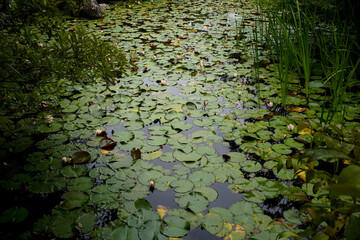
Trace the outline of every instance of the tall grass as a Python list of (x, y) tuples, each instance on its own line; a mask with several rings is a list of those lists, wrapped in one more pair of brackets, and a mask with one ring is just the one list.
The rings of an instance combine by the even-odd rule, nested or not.
[(305, 81), (305, 89), (306, 97), (309, 98), (309, 83), (311, 75), (312, 65), (314, 58), (313, 39), (313, 26), (312, 22), (305, 13), (301, 10), (299, 6), (299, 2), (297, 1), (296, 9), (292, 9), (291, 14), (292, 12), (292, 18), (293, 34), (292, 38), (294, 39), (293, 51), (296, 58), (298, 71), (303, 77)]
[(277, 63), (277, 70), (280, 82), (281, 90), (281, 102), (283, 107), (287, 106), (286, 105), (286, 101), (288, 93), (289, 77), (289, 72), (293, 64), (293, 44), (291, 38), (291, 34), (292, 30), (285, 20), (286, 17), (284, 13), (279, 14), (279, 13), (271, 10), (268, 14), (268, 25), (266, 31), (266, 40), (267, 44), (270, 49), (274, 62)]
[(321, 62), (325, 77), (325, 83), (329, 88), (329, 92), (328, 96), (324, 96), (324, 100), (320, 117), (320, 121), (326, 125), (329, 125), (337, 114), (341, 118), (337, 119), (342, 122), (343, 114), (339, 114), (339, 109), (343, 103), (343, 100), (347, 90), (358, 83), (356, 80), (356, 74), (357, 68), (360, 62), (360, 58), (353, 60), (351, 53), (356, 47), (356, 43), (349, 33), (347, 26), (339, 21), (337, 25), (332, 25), (329, 34), (327, 35), (317, 31), (317, 43), (321, 58)]

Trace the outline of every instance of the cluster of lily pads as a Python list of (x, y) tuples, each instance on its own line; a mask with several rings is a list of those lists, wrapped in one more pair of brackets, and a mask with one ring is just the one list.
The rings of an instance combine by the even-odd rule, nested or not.
[[(281, 196), (291, 199), (293, 194), (321, 195), (321, 191), (313, 193), (313, 184), (292, 185), (297, 173), (292, 169), (278, 168), (279, 162), (283, 164), (311, 142), (311, 129), (305, 128), (298, 131), (296, 124), (302, 118), (316, 116), (316, 112), (299, 106), (307, 102), (300, 95), (288, 96), (289, 116), (275, 115), (280, 86), (272, 71), (270, 62), (261, 71), (261, 100), (257, 95), (252, 76), (253, 72), (251, 57), (246, 44), (239, 50), (246, 62), (229, 57), (229, 53), (234, 51), (235, 39), (231, 32), (234, 26), (228, 23), (228, 14), (236, 9), (245, 18), (245, 43), (251, 41), (252, 36), (250, 7), (239, 2), (224, 1), (166, 1), (155, 4), (150, 2), (130, 5), (119, 4), (101, 20), (80, 23), (92, 29), (97, 36), (105, 41), (114, 41), (135, 62), (136, 68), (127, 77), (119, 78), (115, 85), (108, 87), (100, 80), (96, 84), (83, 86), (69, 84), (60, 103), (61, 112), (53, 116), (44, 116), (40, 126), (30, 120), (17, 123), (31, 128), (35, 125), (44, 138), (35, 144), (38, 150), (29, 154), (24, 167), (25, 173), (19, 173), (1, 183), (5, 189), (18, 190), (25, 182), (30, 192), (40, 194), (62, 193), (61, 201), (51, 212), (35, 222), (32, 235), (44, 232), (53, 234), (62, 239), (90, 235), (95, 239), (162, 239), (183, 237), (200, 226), (213, 235), (226, 239), (275, 239), (280, 232), (286, 231), (288, 226), (301, 224), (299, 210), (292, 209), (282, 212), (284, 219), (277, 221), (265, 213), (260, 206), (266, 200)], [(229, 187), (234, 193), (242, 195), (243, 200), (235, 202), (228, 208), (220, 206), (209, 208), (209, 204), (219, 197), (217, 191), (212, 188), (213, 183), (230, 183)], [(152, 206), (145, 198), (154, 191), (166, 192), (170, 189), (175, 190), (174, 199), (178, 207), (171, 209), (165, 205)], [(9, 222), (8, 215), (17, 216), (17, 221), (27, 214), (23, 208), (12, 208), (1, 216), (2, 222)], [(29, 136), (20, 143), (11, 142), (18, 150), (27, 149), (33, 142)], [(106, 221), (102, 218), (105, 212), (115, 213), (116, 217)], [(274, 178), (269, 180), (259, 173), (273, 172)]]

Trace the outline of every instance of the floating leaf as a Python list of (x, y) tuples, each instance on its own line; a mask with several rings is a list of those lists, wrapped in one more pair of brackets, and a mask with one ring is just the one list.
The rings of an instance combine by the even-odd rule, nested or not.
[(161, 232), (165, 235), (171, 237), (181, 237), (186, 235), (190, 230), (190, 223), (188, 222), (184, 219), (180, 217), (176, 216), (169, 216), (164, 219), (162, 224), (161, 225)]
[(190, 181), (185, 179), (180, 179), (182, 180), (179, 180), (171, 182), (171, 187), (176, 188), (174, 189), (176, 192), (183, 193), (188, 192), (193, 189), (194, 185), (193, 182)]
[(93, 186), (93, 181), (91, 178), (87, 177), (79, 177), (71, 180), (68, 186), (69, 191), (85, 191), (91, 189)]
[(167, 138), (162, 136), (152, 136), (148, 139), (147, 143), (150, 145), (157, 146), (165, 145), (167, 142)]
[(25, 220), (27, 217), (29, 213), (27, 209), (23, 207), (13, 207), (15, 208), (11, 208), (4, 211), (0, 217), (0, 223), (19, 223)]
[(152, 160), (160, 157), (163, 153), (161, 150), (159, 150), (154, 152), (148, 153), (144, 153), (142, 158), (145, 160)]
[(222, 230), (224, 225), (224, 221), (220, 215), (216, 213), (208, 213), (205, 217), (204, 219), (203, 226), (210, 234), (216, 234)]
[(44, 125), (39, 126), (38, 130), (42, 133), (47, 133), (56, 132), (60, 130), (62, 126), (60, 123), (53, 123), (48, 126)]
[(89, 160), (90, 162), (91, 157), (90, 153), (86, 151), (79, 151), (75, 153), (74, 153), (71, 158), (72, 158), (72, 162), (75, 163), (79, 163), (79, 164), (88, 162)]
[(96, 221), (96, 217), (94, 214), (90, 213), (86, 213), (82, 215), (78, 217), (78, 218), (76, 221), (78, 228), (82, 233), (87, 233), (91, 231), (95, 225)]
[(65, 200), (60, 203), (61, 208), (65, 209), (66, 210), (70, 210), (76, 208), (82, 207), (82, 205), (86, 203), (88, 201), (89, 197), (86, 193), (82, 192), (74, 191), (71, 192), (67, 192), (63, 194), (62, 199), (64, 199)]
[(193, 193), (193, 192), (183, 196), (176, 200), (180, 207), (191, 209), (190, 210), (195, 213), (200, 213), (206, 210), (209, 203), (209, 202), (202, 194), (198, 193)]

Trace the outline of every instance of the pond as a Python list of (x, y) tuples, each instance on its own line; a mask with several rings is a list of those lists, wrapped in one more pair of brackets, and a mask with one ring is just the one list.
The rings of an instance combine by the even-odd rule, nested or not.
[[(264, 24), (247, 1), (223, 0), (179, 1), (150, 1), (130, 3), (114, 3), (103, 19), (90, 21), (80, 20), (69, 22), (73, 27), (83, 25), (101, 39), (115, 43), (136, 66), (109, 88), (101, 80), (91, 85), (74, 84), (66, 87), (66, 94), (60, 102), (61, 110), (59, 114), (49, 117), (45, 111), (42, 119), (32, 125), (34, 118), (21, 120), (25, 129), (41, 132), (34, 147), (28, 150), (25, 158), (19, 159), (23, 164), (4, 176), (2, 195), (6, 202), (1, 219), (5, 227), (3, 239), (13, 239), (20, 231), (22, 237), (30, 239), (147, 239), (275, 239), (279, 233), (288, 231), (289, 226), (302, 224), (299, 209), (303, 202), (295, 202), (292, 194), (317, 195), (312, 192), (313, 184), (305, 184), (295, 169), (279, 168), (279, 163), (296, 156), (304, 149), (312, 130), (296, 131), (299, 118), (314, 118), (317, 112), (306, 107), (307, 101), (302, 94), (294, 94), (287, 99), (290, 107), (286, 113), (277, 109), (282, 88), (274, 73), (275, 69), (265, 50), (260, 49), (261, 68), (254, 70), (254, 23)], [(11, 145), (20, 148), (30, 139), (24, 139)], [(236, 38), (240, 25), (243, 33), (242, 40)], [(295, 81), (289, 88), (294, 91), (299, 87)], [(255, 81), (257, 74), (262, 81)], [(293, 73), (294, 80), (300, 78)]]

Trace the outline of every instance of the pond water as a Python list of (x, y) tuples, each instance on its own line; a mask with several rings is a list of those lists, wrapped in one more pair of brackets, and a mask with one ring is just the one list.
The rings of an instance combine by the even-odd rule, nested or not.
[[(299, 206), (290, 200), (292, 193), (303, 193), (307, 190), (295, 181), (296, 173), (290, 169), (277, 170), (278, 161), (284, 161), (297, 149), (303, 149), (303, 144), (297, 141), (295, 132), (286, 126), (295, 123), (291, 116), (300, 115), (306, 116), (306, 112), (294, 112), (286, 116), (273, 114), (269, 102), (279, 103), (280, 84), (274, 80), (269, 60), (266, 68), (260, 68), (262, 79), (259, 88), (255, 86), (252, 49), (254, 18), (251, 8), (246, 1), (224, 1), (220, 0), (180, 1), (146, 1), (139, 3), (115, 3), (103, 19), (76, 23), (85, 26), (101, 39), (118, 45), (136, 63), (137, 71), (130, 71), (107, 90), (103, 82), (86, 86), (69, 86), (61, 103), (62, 111), (51, 123), (44, 123), (39, 129), (45, 136), (36, 144), (37, 150), (26, 157), (25, 173), (19, 173), (6, 185), (25, 183), (28, 191), (34, 194), (59, 194), (48, 211), (30, 218), (35, 223), (27, 233), (35, 240), (38, 233), (53, 238), (102, 239), (166, 239), (170, 237), (188, 239), (275, 239), (278, 233), (288, 230), (284, 224), (271, 224), (290, 213), (296, 216)], [(234, 33), (234, 18), (240, 19), (245, 36), (237, 47)], [(90, 163), (64, 163), (62, 158), (87, 158), (87, 152), (91, 158)], [(300, 97), (288, 97), (291, 104), (303, 104), (305, 100)], [(105, 130), (107, 138), (94, 134), (97, 129)], [(142, 156), (132, 155), (138, 148)], [(266, 52), (262, 55), (266, 63)]]

